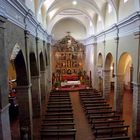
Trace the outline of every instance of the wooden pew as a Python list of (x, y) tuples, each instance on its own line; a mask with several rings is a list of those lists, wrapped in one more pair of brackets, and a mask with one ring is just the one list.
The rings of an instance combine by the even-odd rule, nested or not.
[(61, 95), (57, 94), (52, 95), (54, 94), (52, 94), (48, 97), (55, 98), (60, 98), (58, 97), (69, 98), (70, 97), (69, 94), (65, 94), (63, 95), (59, 94)]
[(61, 122), (57, 123), (43, 123), (41, 126), (42, 129), (74, 129), (75, 127), (75, 123), (73, 122), (68, 122), (66, 123)]
[(45, 117), (50, 118), (54, 118), (65, 117), (66, 118), (73, 117), (73, 113), (71, 112), (60, 112), (54, 113), (56, 112), (52, 113), (53, 112), (45, 114)]
[(110, 105), (108, 104), (102, 104), (98, 103), (96, 104), (92, 104), (84, 103), (83, 107), (84, 105), (84, 108), (89, 107), (100, 107), (98, 106), (102, 107), (100, 106), (104, 107), (106, 106), (106, 107)]
[(63, 97), (65, 96), (60, 97), (62, 96), (59, 97), (51, 96), (50, 95), (49, 100), (52, 99), (57, 99), (55, 100), (59, 99), (57, 100), (62, 99), (70, 99), (70, 97), (69, 96)]
[(99, 104), (104, 103), (102, 104), (108, 103), (106, 101), (102, 100), (96, 101), (98, 100), (92, 100), (88, 101), (86, 100), (81, 102), (84, 104), (94, 104), (101, 103)]
[(95, 97), (96, 98), (92, 97), (83, 97), (82, 96), (81, 101), (92, 101), (101, 100), (105, 101), (105, 99), (104, 98), (100, 98), (99, 96), (99, 98)]
[(87, 111), (87, 112), (91, 110), (112, 110), (112, 107), (106, 106), (100, 106), (94, 107), (90, 106), (92, 107), (85, 107), (85, 111)]
[(54, 109), (50, 108), (52, 109), (48, 108), (47, 108), (46, 112), (72, 112), (74, 110), (71, 108), (64, 108), (60, 107), (62, 108), (52, 108)]
[(102, 98), (102, 95), (98, 94), (82, 94), (84, 95), (80, 94), (81, 99), (82, 98), (87, 97), (100, 98)]
[(86, 113), (89, 117), (90, 116), (93, 115), (91, 116), (97, 115), (104, 116), (108, 114), (110, 114), (115, 115), (116, 113), (116, 111), (108, 110), (95, 110), (97, 111), (93, 110), (91, 110)]
[(48, 106), (51, 105), (71, 105), (71, 102), (70, 101), (66, 101), (64, 102), (48, 102)]
[(104, 137), (109, 136), (107, 137), (118, 136), (125, 136), (123, 135), (127, 136), (128, 134), (128, 127), (130, 126), (126, 125), (114, 125), (112, 126), (103, 126), (95, 127), (94, 130), (94, 135), (97, 137), (95, 138), (100, 137)]
[(70, 98), (68, 99), (57, 99), (53, 98), (55, 99), (49, 99), (49, 102), (70, 102)]
[(63, 92), (57, 91), (59, 92), (50, 92), (50, 95), (69, 95), (69, 92)]
[(75, 140), (76, 130), (77, 129), (44, 129), (40, 131), (41, 133), (41, 140)]
[(124, 124), (124, 120), (106, 120), (102, 121), (94, 121), (94, 123), (92, 123), (92, 129), (93, 129), (98, 126), (106, 126), (117, 125), (115, 124), (119, 125), (123, 125)]
[(103, 120), (101, 121), (108, 120), (119, 120), (120, 118), (120, 116), (118, 115), (113, 115), (101, 116), (97, 115), (99, 116), (91, 115), (89, 117), (89, 121), (91, 124), (95, 123), (93, 122), (98, 120), (100, 121)]
[(52, 123), (50, 124), (54, 123), (52, 124), (57, 123), (63, 123), (61, 122), (66, 123), (74, 122), (74, 118), (72, 117), (67, 118), (63, 117), (58, 117), (60, 118), (45, 118), (43, 119), (43, 123), (48, 123), (48, 124)]
[(72, 108), (72, 105), (70, 104), (65, 104), (67, 105), (63, 104), (55, 105), (56, 104), (51, 104), (46, 107), (49, 109), (53, 108), (51, 109), (56, 108)]
[(101, 138), (96, 138), (96, 140), (130, 140), (130, 137), (128, 136), (122, 136), (118, 137), (113, 137)]

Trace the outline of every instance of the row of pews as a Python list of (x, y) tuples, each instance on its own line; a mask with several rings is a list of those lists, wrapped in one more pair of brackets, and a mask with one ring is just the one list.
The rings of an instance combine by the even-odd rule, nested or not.
[(69, 92), (65, 92), (57, 91), (59, 92), (54, 91), (56, 92), (51, 92), (49, 98), (46, 111), (45, 113), (46, 113), (43, 119), (43, 122), (41, 126), (41, 140), (75, 140), (76, 132), (75, 125), (74, 121), (73, 112), (72, 106), (69, 94)]
[(81, 103), (87, 118), (90, 125), (93, 133), (96, 139), (97, 140), (130, 140), (130, 138), (128, 135), (128, 128), (129, 126), (124, 124), (124, 120), (122, 120), (120, 116), (114, 111), (112, 109), (107, 102), (102, 96), (100, 93), (94, 90), (87, 90), (83, 91), (80, 91), (79, 94)]

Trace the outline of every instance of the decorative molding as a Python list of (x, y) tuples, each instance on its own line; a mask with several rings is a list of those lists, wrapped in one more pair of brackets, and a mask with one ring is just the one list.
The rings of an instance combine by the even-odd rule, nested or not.
[[(114, 24), (105, 30), (99, 33), (94, 36), (92, 36), (86, 39), (86, 43), (87, 42), (92, 40), (92, 43), (97, 42), (95, 41), (96, 39), (98, 43), (103, 41), (106, 40), (106, 41), (110, 39), (118, 39), (118, 37), (121, 37), (136, 33), (136, 32), (140, 32), (139, 30), (140, 20), (140, 11), (139, 11), (137, 12), (136, 12), (126, 18), (115, 24)], [(118, 31), (119, 29), (119, 33)], [(90, 43), (91, 45), (91, 42)]]
[(133, 86), (138, 87), (140, 87), (140, 83), (132, 82)]
[[(6, 17), (8, 21), (16, 25), (24, 30), (28, 30), (30, 33), (32, 35), (36, 37), (36, 36), (42, 40), (46, 40), (44, 41), (48, 42), (48, 36), (49, 36), (48, 34), (42, 25), (40, 25), (32, 11), (27, 8), (23, 3), (18, 0), (0, 0), (0, 16)], [(37, 28), (38, 26), (39, 24), (39, 28)], [(51, 39), (50, 37), (50, 41), (51, 43)]]

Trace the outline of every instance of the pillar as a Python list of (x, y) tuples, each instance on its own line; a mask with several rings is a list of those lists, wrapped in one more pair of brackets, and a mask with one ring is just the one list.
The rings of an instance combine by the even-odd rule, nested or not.
[(137, 137), (138, 138), (140, 138), (140, 83), (133, 83), (133, 125), (132, 128), (133, 126), (132, 132), (133, 130), (133, 135)]
[(41, 112), (41, 95), (40, 80), (40, 76), (33, 76), (31, 77), (32, 89), (32, 103), (33, 113), (33, 117), (38, 117), (42, 114), (40, 114)]
[(33, 127), (32, 112), (32, 104), (31, 89), (31, 85), (27, 86), (29, 85), (25, 86), (17, 86), (17, 95), (19, 107), (19, 114), (20, 130), (21, 140), (24, 140), (25, 137), (29, 138), (26, 140), (32, 140), (33, 138), (32, 139), (33, 135)]
[[(48, 57), (49, 56), (45, 56), (45, 70), (46, 68), (45, 72), (46, 70), (45, 74), (46, 73), (45, 77), (46, 75), (46, 86), (45, 84), (46, 91), (46, 95), (48, 91), (49, 82), (48, 84), (49, 80), (48, 81), (49, 77), (50, 74), (48, 70)], [(46, 51), (47, 45), (45, 41), (44, 39), (43, 42), (43, 46)], [(46, 52), (45, 55), (47, 55)], [(47, 57), (47, 60), (46, 58)]]
[(123, 98), (124, 84), (124, 75), (120, 74), (119, 75), (115, 75), (115, 88), (114, 103), (114, 107), (115, 111), (119, 114), (122, 114), (123, 112)]
[[(25, 51), (26, 65), (28, 84), (25, 84), (19, 81), (17, 81), (17, 95), (19, 107), (19, 118), (20, 128), (20, 132), (21, 140), (27, 139), (29, 140), (33, 140), (33, 120), (32, 115), (33, 117), (32, 110), (32, 102), (31, 87), (31, 83), (30, 66), (29, 54), (30, 40), (30, 34), (26, 29), (25, 31)], [(22, 76), (22, 73), (21, 74)]]
[(45, 100), (46, 94), (46, 72), (44, 71), (40, 71), (41, 77), (40, 77), (41, 91), (41, 99), (42, 101)]
[(105, 99), (109, 99), (109, 95), (111, 87), (111, 82), (110, 84), (111, 78), (111, 70), (110, 69), (108, 70), (103, 70), (103, 95)]
[(5, 42), (6, 42), (5, 37), (5, 26), (6, 20), (5, 18), (0, 16), (0, 140), (11, 140), (10, 124), (9, 117), (9, 110), (8, 93), (9, 93), (8, 88), (8, 83), (7, 79), (8, 75), (8, 66), (7, 61), (8, 63), (8, 57), (6, 47), (7, 49)]
[(93, 61), (93, 70), (92, 74), (93, 72), (92, 84), (93, 88), (98, 89), (98, 85), (97, 80), (98, 82), (97, 71), (97, 63), (96, 65), (97, 61), (97, 43), (93, 43), (93, 47), (94, 51), (93, 50), (94, 55), (92, 56), (94, 56)]

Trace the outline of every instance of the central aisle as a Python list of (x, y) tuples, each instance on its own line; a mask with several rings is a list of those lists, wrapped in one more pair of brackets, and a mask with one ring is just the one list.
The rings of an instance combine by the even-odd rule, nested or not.
[(70, 92), (70, 96), (73, 108), (74, 117), (76, 126), (76, 131), (77, 129), (76, 136), (76, 140), (95, 140), (94, 136), (93, 136), (89, 125), (87, 120), (81, 105), (80, 102), (79, 96), (79, 92)]

